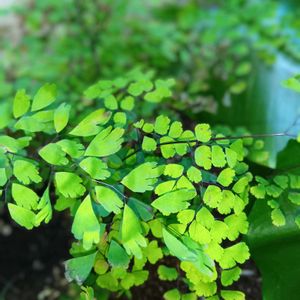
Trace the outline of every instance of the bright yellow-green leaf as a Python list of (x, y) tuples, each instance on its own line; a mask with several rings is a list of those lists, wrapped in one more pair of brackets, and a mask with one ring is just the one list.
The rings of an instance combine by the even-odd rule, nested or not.
[(143, 192), (153, 190), (153, 187), (156, 182), (160, 174), (159, 168), (157, 168), (157, 164), (154, 162), (146, 162), (133, 169), (133, 170), (122, 179), (121, 183), (134, 192), (145, 193)]
[(95, 157), (89, 157), (84, 159), (80, 162), (79, 166), (86, 172), (94, 179), (99, 180), (104, 180), (110, 177), (111, 174), (109, 170), (108, 169), (107, 164), (100, 159)]
[(121, 230), (122, 242), (124, 247), (126, 251), (129, 255), (132, 254), (138, 258), (142, 258), (142, 254), (141, 247), (146, 247), (147, 245), (146, 241), (143, 235), (142, 234), (142, 228), (140, 223), (137, 217), (131, 208), (127, 205), (125, 205), (123, 213), (123, 217)]
[(63, 103), (55, 110), (54, 115), (54, 126), (56, 130), (56, 132), (59, 132), (63, 130), (66, 126), (68, 122), (69, 118), (69, 114), (71, 107), (71, 106), (65, 103)]
[(92, 156), (103, 157), (111, 155), (117, 152), (121, 149), (121, 143), (122, 145), (124, 139), (122, 137), (124, 134), (124, 129), (120, 128), (116, 128), (114, 129), (110, 126), (100, 132), (91, 142), (88, 147), (85, 153), (85, 156)]
[(207, 142), (211, 139), (211, 130), (209, 125), (207, 124), (197, 124), (195, 128), (195, 132), (196, 138), (198, 141), (206, 143)]
[(57, 89), (55, 84), (53, 84), (47, 83), (38, 90), (33, 99), (31, 111), (36, 111), (48, 106), (55, 101), (57, 94)]
[(94, 212), (90, 196), (88, 194), (85, 198), (77, 210), (75, 215), (72, 227), (72, 233), (74, 234), (75, 238), (79, 240), (83, 240), (83, 247), (87, 250), (91, 248), (93, 244), (97, 244), (100, 240), (100, 235), (101, 227)]
[(211, 159), (211, 150), (209, 146), (203, 145), (202, 145), (195, 150), (195, 161), (198, 166), (202, 167), (206, 170), (212, 169), (211, 168), (212, 164)]
[(92, 136), (98, 134), (101, 129), (102, 129), (99, 125), (104, 125), (110, 120), (112, 113), (102, 108), (99, 109), (95, 111), (94, 111), (84, 118), (69, 134), (76, 136)]
[(82, 184), (82, 179), (77, 175), (73, 173), (67, 172), (57, 172), (55, 175), (55, 182), (57, 190), (64, 196), (67, 197), (75, 198), (83, 195), (85, 191), (85, 187)]
[(27, 95), (25, 89), (20, 89), (22, 90), (18, 90), (15, 96), (13, 104), (13, 114), (15, 118), (18, 118), (25, 114), (29, 109), (30, 105), (30, 96)]
[(20, 206), (15, 205), (11, 203), (8, 203), (8, 206), (9, 212), (13, 220), (21, 226), (22, 226), (29, 230), (33, 228), (35, 225), (35, 213), (30, 210)]
[(24, 160), (16, 160), (14, 163), (13, 168), (13, 172), (15, 177), (21, 182), (26, 185), (30, 184), (31, 182), (38, 183), (42, 181), (42, 179), (40, 175), (39, 174), (37, 167), (32, 163), (28, 161)]
[(119, 214), (120, 212), (120, 208), (124, 207), (123, 206), (123, 201), (122, 201), (117, 193), (111, 189), (107, 187), (103, 186), (96, 186), (95, 189), (97, 202), (99, 202), (104, 208), (106, 210), (109, 212), (113, 212), (115, 214)]
[(12, 187), (12, 196), (15, 201), (17, 205), (27, 209), (37, 209), (39, 197), (38, 196), (34, 191), (27, 187), (13, 182)]

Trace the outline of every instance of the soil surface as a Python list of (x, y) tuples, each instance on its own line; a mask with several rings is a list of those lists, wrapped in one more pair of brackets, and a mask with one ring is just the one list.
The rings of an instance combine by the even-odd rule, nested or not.
[[(27, 231), (12, 223), (10, 218), (5, 210), (0, 213), (0, 300), (48, 300), (77, 299), (75, 293), (70, 295), (70, 289), (68, 283), (64, 277), (64, 271), (63, 262), (70, 257), (68, 250), (70, 247), (72, 240), (70, 233), (70, 225), (67, 221), (69, 218), (62, 214), (55, 216), (53, 220), (48, 225), (44, 225), (31, 231)], [(250, 261), (244, 265), (244, 270), (240, 280), (230, 288), (240, 290), (245, 292), (247, 300), (261, 300), (261, 282), (259, 274), (253, 262)], [(140, 287), (137, 287), (132, 290), (134, 300), (161, 300), (164, 292), (174, 287), (174, 283), (170, 282), (160, 282), (156, 274), (156, 266), (152, 266), (153, 272), (150, 268), (150, 277), (146, 284)], [(70, 297), (63, 297), (67, 292)], [(118, 299), (115, 295), (110, 299)], [(169, 260), (166, 264), (173, 264)], [(120, 298), (124, 300), (127, 298)]]

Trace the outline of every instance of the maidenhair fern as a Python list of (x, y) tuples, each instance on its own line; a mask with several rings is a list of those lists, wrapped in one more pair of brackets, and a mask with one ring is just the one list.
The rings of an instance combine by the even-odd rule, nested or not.
[[(155, 118), (138, 119), (146, 106), (153, 111), (158, 109), (164, 99), (171, 96), (172, 80), (158, 80), (152, 83), (147, 74), (133, 73), (113, 81), (100, 81), (86, 90), (84, 97), (93, 103), (82, 119), (70, 105), (57, 100), (56, 86), (47, 83), (31, 98), (23, 89), (17, 92), (12, 108), (14, 119), (0, 137), (1, 153), (0, 183), (11, 217), (20, 225), (28, 229), (50, 221), (54, 209), (58, 211), (69, 209), (73, 219), (72, 232), (76, 240), (71, 249), (72, 258), (66, 262), (66, 277), (82, 285), (89, 278), (88, 285), (123, 293), (135, 286), (143, 284), (149, 276), (149, 264), (158, 264), (157, 272), (160, 280), (176, 281), (181, 280), (185, 288), (179, 290), (175, 288), (165, 292), (164, 299), (196, 299), (203, 296), (207, 299), (244, 299), (243, 293), (225, 288), (240, 278), (241, 271), (240, 267), (249, 257), (249, 248), (239, 237), (248, 231), (248, 221), (244, 210), (249, 201), (249, 191), (258, 198), (269, 197), (268, 203), (273, 208), (272, 217), (276, 225), (284, 224), (284, 217), (276, 200), (288, 186), (299, 189), (299, 177), (275, 176), (272, 182), (256, 176), (256, 184), (250, 188), (252, 177), (244, 160), (253, 144), (246, 139), (231, 139), (212, 130), (208, 124), (200, 124), (186, 129), (184, 124), (165, 115), (159, 115)], [(176, 257), (179, 266), (167, 266), (159, 261), (168, 256)], [(287, 199), (298, 205), (300, 201), (299, 192), (290, 192)], [(82, 295), (89, 299), (93, 299), (93, 290), (88, 287), (83, 289)]]

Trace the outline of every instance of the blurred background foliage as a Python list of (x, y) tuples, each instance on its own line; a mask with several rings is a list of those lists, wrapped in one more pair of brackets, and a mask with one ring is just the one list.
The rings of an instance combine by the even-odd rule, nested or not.
[[(15, 90), (25, 87), (30, 93), (46, 82), (57, 82), (61, 100), (73, 102), (79, 110), (83, 110), (91, 103), (81, 96), (87, 87), (101, 79), (117, 78), (137, 67), (143, 72), (151, 70), (157, 77), (176, 79), (173, 102), (167, 104), (163, 109), (170, 114), (176, 114), (188, 124), (191, 119), (200, 122), (208, 122), (215, 126), (216, 131), (231, 135), (254, 133), (279, 133), (287, 130), (291, 133), (298, 133), (299, 98), (297, 94), (282, 87), (280, 82), (300, 72), (300, 8), (297, 0), (225, 0), (175, 0), (95, 0), (91, 1), (69, 0), (23, 0), (2, 9), (0, 19), (10, 18), (8, 24), (0, 25), (0, 128), (6, 127), (11, 118), (8, 102), (12, 101)], [(278, 153), (288, 153), (282, 161), (297, 155), (297, 150), (288, 150), (292, 147), (287, 145), (288, 137), (265, 139), (265, 148), (262, 142), (253, 144), (247, 159), (264, 167), (253, 164), (252, 169), (268, 175), (271, 168), (278, 168)], [(266, 220), (251, 226), (249, 242), (269, 253), (271, 249), (259, 243), (266, 237), (257, 236), (257, 231), (261, 232), (262, 224), (268, 229), (271, 225)], [(253, 251), (259, 265), (267, 260), (262, 251)], [(251, 215), (254, 222), (263, 208), (255, 207)], [(273, 260), (281, 261), (287, 252), (283, 252)], [(294, 258), (295, 249), (291, 245), (290, 256)], [(267, 279), (270, 292), (274, 283)], [(292, 226), (291, 232), (295, 232), (293, 222)], [(275, 233), (265, 231), (270, 236)]]
[[(218, 1), (188, 0), (180, 1), (100, 0), (88, 1), (66, 0), (46, 0), (40, 1), (26, 0), (2, 10), (2, 15), (13, 14), (13, 27), (17, 32), (13, 37), (7, 29), (2, 33), (1, 44), (0, 93), (1, 99), (10, 99), (17, 88), (25, 87), (31, 90), (45, 82), (57, 82), (62, 93), (61, 98), (77, 102), (79, 107), (84, 104), (77, 96), (89, 85), (103, 78), (115, 78), (136, 67), (140, 67), (144, 70), (154, 70), (158, 77), (176, 77), (175, 100), (171, 107), (187, 117), (216, 124), (226, 124), (233, 127), (245, 126), (252, 132), (281, 132), (289, 126), (298, 112), (298, 101), (293, 93), (282, 88), (279, 82), (294, 74), (299, 68), (300, 53), (299, 32), (299, 11), (292, 1), (250, 1), (240, 0)], [(286, 140), (267, 141), (267, 149), (271, 152), (269, 161), (260, 157), (260, 161), (274, 167), (276, 153), (283, 147)], [(2, 116), (0, 124), (2, 128), (9, 122), (6, 105), (2, 102), (1, 107)]]

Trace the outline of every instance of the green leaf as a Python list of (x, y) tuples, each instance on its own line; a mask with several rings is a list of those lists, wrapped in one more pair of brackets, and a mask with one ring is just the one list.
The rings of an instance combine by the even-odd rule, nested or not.
[(127, 119), (127, 114), (123, 112), (116, 112), (113, 117), (114, 122), (116, 127), (124, 127), (126, 125)]
[(211, 134), (211, 130), (209, 124), (198, 124), (197, 126), (196, 124), (195, 131), (196, 139), (201, 142), (205, 143), (209, 141), (210, 141), (212, 133)]
[(159, 168), (158, 168), (156, 163), (154, 162), (147, 162), (140, 165), (134, 169), (122, 179), (121, 183), (134, 192), (145, 193), (143, 192), (153, 190), (153, 186), (157, 181), (158, 176), (159, 177), (160, 173)]
[(217, 208), (219, 204), (222, 199), (222, 192), (220, 188), (216, 186), (212, 185), (209, 185), (204, 194), (203, 200), (205, 204), (212, 208)]
[(197, 167), (192, 166), (188, 169), (187, 173), (187, 177), (188, 175), (189, 180), (195, 183), (197, 183), (201, 182), (202, 178), (202, 176), (201, 171), (196, 168)]
[(145, 123), (144, 125), (143, 123), (142, 130), (146, 133), (152, 133), (154, 130), (154, 125), (150, 123)]
[(221, 241), (227, 238), (228, 232), (228, 228), (227, 224), (219, 220), (214, 220), (214, 222), (210, 230), (211, 237), (214, 242), (221, 243)]
[(8, 178), (7, 179), (6, 169), (4, 168), (0, 168), (0, 186), (4, 186), (7, 182)]
[(108, 168), (107, 164), (100, 159), (95, 157), (89, 157), (84, 159), (80, 162), (79, 166), (86, 172), (94, 179), (99, 180), (104, 180), (110, 177), (111, 174)]
[(229, 148), (227, 148), (225, 149), (226, 159), (229, 167), (234, 168), (236, 166), (237, 160), (237, 153), (231, 149)]
[(293, 189), (300, 189), (300, 176), (290, 174), (289, 176), (290, 178), (290, 187)]
[(287, 176), (283, 175), (278, 175), (274, 177), (273, 180), (277, 185), (283, 189), (286, 189), (288, 186), (288, 181), (289, 181)]
[(87, 278), (91, 271), (94, 264), (97, 252), (94, 252), (94, 253), (87, 255), (74, 258), (70, 259), (65, 262), (65, 270), (66, 268), (65, 275), (66, 277), (69, 282), (74, 280), (78, 283), (76, 284), (82, 285), (83, 283)]
[(57, 89), (55, 84), (53, 84), (47, 83), (38, 90), (33, 99), (31, 111), (36, 111), (48, 106), (55, 101), (57, 94)]
[(112, 267), (118, 267), (127, 268), (130, 261), (130, 259), (123, 247), (113, 240), (112, 240), (110, 244), (107, 256), (108, 260)]
[(95, 296), (93, 288), (89, 287), (81, 287), (82, 291), (80, 294), (80, 300), (94, 300), (95, 298)]
[(57, 165), (64, 165), (68, 164), (69, 161), (68, 160), (66, 157), (66, 153), (62, 150), (62, 148), (59, 144), (55, 143), (49, 143), (41, 149), (39, 150), (39, 154), (44, 160), (50, 164)]
[(286, 224), (286, 220), (284, 215), (282, 211), (280, 210), (282, 209), (277, 208), (271, 211), (273, 212), (271, 214), (272, 222), (275, 226), (282, 226)]
[(152, 138), (145, 136), (143, 139), (142, 145), (142, 149), (145, 151), (149, 152), (151, 151), (155, 151), (157, 147), (157, 145), (156, 141)]
[(194, 221), (190, 224), (189, 229), (189, 234), (192, 239), (200, 244), (206, 244), (210, 243), (211, 239), (210, 232), (202, 225), (198, 222), (196, 221)]
[(119, 209), (123, 207), (123, 202), (118, 195), (118, 194), (111, 189), (107, 187), (101, 186), (97, 186), (95, 187), (96, 195), (96, 199), (104, 208), (106, 210), (109, 212), (113, 212), (115, 214), (119, 214), (121, 210)]
[(172, 94), (170, 88), (170, 87), (174, 85), (174, 80), (170, 79), (166, 80), (156, 80), (155, 85), (156, 86), (155, 90), (148, 93), (144, 96), (144, 99), (149, 102), (153, 103), (157, 103), (161, 102), (163, 98), (170, 97)]
[(38, 196), (34, 191), (29, 188), (19, 184), (13, 182), (12, 187), (12, 196), (15, 201), (17, 205), (27, 209), (37, 209), (39, 197)]
[(296, 224), (299, 228), (300, 230), (300, 215), (297, 215), (295, 218), (295, 222)]
[(102, 108), (99, 109), (95, 111), (94, 111), (84, 118), (69, 134), (76, 136), (93, 136), (97, 134), (98, 134), (101, 129), (102, 128), (97, 125), (104, 125), (110, 120), (112, 113)]
[(77, 240), (83, 240), (83, 245), (84, 249), (89, 250), (95, 244), (99, 243), (101, 231), (101, 227), (95, 214), (92, 206), (92, 202), (90, 197), (88, 194), (82, 202), (76, 212), (71, 230)]
[(258, 199), (264, 199), (266, 194), (266, 192), (265, 185), (264, 185), (260, 183), (256, 186), (252, 186), (250, 189), (250, 193)]
[(247, 87), (247, 85), (245, 81), (237, 81), (237, 82), (233, 84), (230, 88), (230, 92), (233, 94), (242, 94), (240, 93), (244, 92)]
[(150, 227), (150, 229), (154, 237), (158, 238), (162, 238), (162, 228), (163, 230), (162, 224), (160, 219), (155, 219), (151, 220), (148, 224)]
[(169, 176), (173, 178), (177, 178), (181, 176), (182, 175), (184, 170), (184, 166), (178, 164), (170, 163), (172, 164), (167, 164), (164, 170), (164, 175)]
[(99, 274), (103, 274), (106, 273), (109, 268), (109, 265), (105, 259), (105, 258), (99, 255), (100, 258), (96, 259), (96, 263), (94, 265), (94, 269), (95, 273)]
[(117, 100), (114, 95), (107, 95), (109, 96), (105, 97), (104, 102), (104, 106), (109, 110), (114, 110), (118, 109), (118, 104)]
[(235, 71), (236, 75), (240, 76), (244, 76), (250, 73), (252, 67), (251, 63), (247, 62), (241, 62), (238, 66), (236, 70)]
[(153, 86), (152, 82), (146, 79), (142, 79), (138, 81), (130, 84), (128, 88), (128, 93), (134, 96), (140, 96), (143, 92), (150, 91), (153, 87)]
[(163, 258), (163, 254), (162, 250), (158, 244), (157, 240), (154, 240), (150, 242), (147, 247), (143, 249), (144, 254), (147, 258), (150, 263), (152, 264), (156, 264), (158, 260)]
[(211, 157), (212, 161), (212, 165), (219, 168), (224, 167), (226, 164), (225, 153), (224, 153), (222, 148), (221, 147), (217, 145), (213, 145), (211, 149), (212, 150)]
[(249, 182), (249, 178), (245, 176), (245, 177), (240, 178), (234, 185), (233, 187), (233, 191), (239, 194), (243, 193), (245, 189), (248, 185)]
[(213, 240), (210, 244), (209, 243), (205, 249), (205, 252), (210, 258), (215, 260), (218, 261), (220, 260), (224, 252), (223, 248), (220, 246), (218, 242), (214, 241)]
[(169, 129), (170, 120), (167, 116), (159, 115), (161, 116), (157, 117), (155, 122), (154, 127), (155, 132), (161, 135), (166, 135)]
[(244, 293), (239, 291), (227, 290), (221, 290), (221, 293), (222, 299), (227, 300), (244, 300), (246, 299)]
[(197, 254), (193, 251), (192, 251), (184, 244), (165, 229), (163, 227), (163, 238), (166, 245), (172, 255), (175, 256), (182, 261), (196, 261), (197, 259)]
[(50, 200), (49, 190), (49, 186), (44, 192), (38, 204), (37, 210), (41, 210), (37, 213), (35, 221), (35, 226), (39, 226), (42, 221), (45, 221), (46, 225), (51, 220), (52, 216), (52, 208)]
[(227, 270), (223, 270), (221, 274), (221, 282), (223, 286), (228, 286), (232, 284), (233, 282), (238, 280), (240, 276), (241, 272), (241, 269), (239, 267), (235, 267), (235, 268)]
[(117, 291), (119, 287), (119, 283), (117, 278), (114, 277), (112, 273), (108, 273), (98, 276), (97, 281), (97, 285), (104, 289), (106, 289), (110, 291)]
[(160, 148), (163, 158), (168, 159), (174, 157), (176, 153), (176, 145), (171, 143), (175, 141), (173, 139), (167, 136), (165, 136), (161, 138), (159, 142), (160, 142), (161, 145)]
[(300, 93), (300, 84), (299, 79), (295, 77), (291, 77), (291, 78), (284, 80), (281, 82), (281, 85), (286, 88), (293, 90), (299, 93)]
[(179, 300), (181, 299), (181, 295), (178, 289), (174, 288), (174, 289), (168, 291), (163, 294), (163, 299), (168, 300)]
[(134, 198), (130, 198), (127, 204), (135, 213), (139, 218), (146, 222), (147, 222), (153, 218), (153, 211), (152, 207), (143, 202), (140, 201)]
[(159, 210), (162, 214), (167, 216), (171, 214), (172, 213), (176, 213), (180, 211), (189, 207), (190, 203), (187, 202), (192, 199), (196, 196), (196, 194), (195, 190), (181, 189), (182, 190), (177, 190), (166, 193), (154, 200), (151, 205), (155, 208)]
[(182, 262), (180, 265), (181, 269), (186, 272), (186, 276), (189, 281), (190, 281), (197, 296), (204, 296), (206, 297), (214, 295), (217, 291), (217, 286), (215, 281), (217, 275), (215, 269), (214, 272), (210, 271), (210, 275), (205, 275), (198, 270), (192, 263), (188, 262)]
[(237, 156), (237, 160), (240, 161), (242, 161), (244, 156), (244, 149), (243, 142), (240, 138), (239, 140), (237, 140), (230, 145), (230, 149), (235, 152)]
[(224, 249), (224, 253), (220, 261), (220, 266), (225, 269), (228, 269), (233, 267), (238, 263), (242, 264), (243, 263), (250, 257), (249, 250), (247, 246), (244, 242), (239, 242), (239, 243)]
[(32, 132), (30, 133), (46, 131), (48, 127), (52, 128), (51, 127), (50, 125), (49, 127), (47, 122), (42, 122), (38, 120), (33, 115), (29, 116), (24, 116), (17, 121), (14, 126), (16, 130), (22, 130), (26, 132)]
[[(197, 295), (194, 293), (189, 293), (185, 294), (182, 294), (181, 300), (197, 300)], [(214, 300), (212, 299), (207, 299), (210, 300)], [(216, 298), (215, 300), (217, 300)]]
[(185, 244), (185, 245), (189, 247), (190, 251), (193, 251), (196, 255), (196, 260), (194, 261), (184, 261), (181, 263), (181, 267), (184, 271), (183, 265), (189, 265), (189, 268), (192, 268), (192, 272), (197, 273), (201, 276), (200, 278), (205, 278), (205, 279), (210, 281), (216, 278), (216, 273), (214, 261), (204, 252), (204, 247), (200, 245), (189, 237), (184, 235), (182, 239)]
[(247, 219), (247, 217), (245, 213), (241, 213), (238, 215), (233, 215), (227, 216), (224, 220), (224, 221), (228, 226), (229, 230), (228, 231), (228, 239), (231, 241), (233, 241), (237, 239), (240, 233), (245, 234), (249, 231), (248, 230), (249, 225)]
[(182, 127), (182, 123), (178, 121), (176, 121), (172, 123), (170, 127), (168, 135), (172, 138), (174, 138), (175, 139), (180, 137), (183, 131)]
[(3, 135), (1, 135), (0, 138), (0, 149), (2, 148), (5, 152), (8, 151), (14, 153), (18, 152), (21, 148), (19, 143), (18, 140), (15, 139), (9, 136)]
[(17, 160), (14, 162), (13, 169), (13, 173), (16, 178), (21, 182), (26, 185), (30, 184), (31, 182), (38, 183), (42, 181), (42, 179), (39, 175), (39, 173), (37, 167), (32, 163), (28, 161), (24, 160)]
[(228, 187), (233, 181), (235, 175), (235, 171), (234, 170), (230, 168), (225, 168), (227, 169), (222, 170), (218, 176), (217, 178), (217, 182), (224, 186), (224, 187)]
[(111, 155), (117, 152), (121, 149), (121, 143), (122, 145), (124, 139), (122, 137), (124, 134), (124, 129), (120, 128), (116, 128), (114, 129), (110, 126), (100, 132), (91, 142), (88, 147), (85, 153), (85, 156), (95, 156), (102, 157)]
[(189, 224), (193, 220), (195, 215), (195, 211), (192, 209), (188, 209), (180, 211), (177, 215), (177, 219), (180, 223), (185, 224)]
[(81, 144), (75, 141), (66, 139), (64, 139), (59, 141), (56, 144), (60, 146), (63, 151), (73, 158), (78, 158), (84, 155), (84, 146)]
[(156, 186), (155, 190), (155, 194), (159, 195), (158, 196), (166, 193), (170, 191), (171, 191), (176, 188), (176, 180), (170, 180), (162, 182)]
[(62, 103), (54, 112), (54, 126), (57, 133), (58, 131), (58, 133), (63, 130), (66, 126), (68, 122), (69, 118), (69, 114), (70, 112), (71, 106), (65, 103)]
[(36, 215), (30, 210), (20, 206), (10, 203), (8, 203), (8, 206), (9, 212), (13, 220), (21, 226), (22, 226), (29, 230), (33, 228), (35, 225), (35, 219)]
[(204, 226), (209, 229), (213, 226), (215, 220), (214, 217), (210, 211), (204, 206), (197, 212), (196, 217), (196, 221), (198, 222)]
[(73, 173), (67, 172), (56, 172), (55, 177), (55, 182), (57, 190), (64, 196), (67, 197), (75, 198), (83, 195), (85, 191), (85, 187), (80, 183), (82, 183), (82, 179), (77, 175)]
[(198, 166), (202, 167), (206, 170), (212, 169), (211, 168), (212, 164), (211, 159), (211, 150), (209, 146), (203, 145), (199, 147), (195, 150), (194, 157), (195, 155), (195, 161)]
[(129, 96), (126, 97), (122, 100), (120, 105), (123, 110), (129, 111), (133, 110), (135, 103), (135, 101), (133, 97)]
[(143, 284), (148, 278), (149, 274), (149, 272), (144, 270), (139, 270), (131, 273), (126, 273), (125, 277), (121, 279), (121, 284), (123, 288), (128, 290), (129, 289), (134, 286), (138, 286)]
[(236, 201), (235, 195), (229, 190), (223, 190), (222, 193), (222, 200), (219, 204), (217, 210), (218, 208), (219, 213), (224, 214), (229, 214), (234, 206)]
[(278, 198), (282, 192), (283, 190), (275, 185), (271, 185), (273, 184), (269, 185), (266, 188), (266, 193), (270, 196), (275, 197), (273, 198)]
[(294, 204), (296, 205), (300, 205), (300, 193), (298, 192), (299, 193), (295, 192), (290, 192), (288, 195), (288, 199)]
[(128, 254), (129, 255), (133, 254), (134, 256), (138, 258), (142, 258), (142, 254), (141, 247), (146, 247), (147, 245), (146, 241), (143, 235), (142, 234), (142, 228), (140, 223), (137, 217), (131, 208), (127, 205), (124, 206), (124, 207), (122, 223), (121, 232), (123, 246)]
[(25, 89), (20, 89), (22, 90), (18, 90), (15, 96), (13, 104), (13, 112), (14, 118), (18, 118), (25, 114), (29, 109), (30, 105), (30, 96), (27, 95)]

